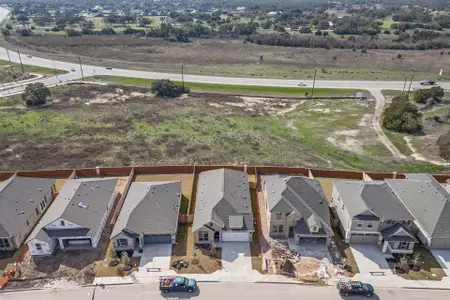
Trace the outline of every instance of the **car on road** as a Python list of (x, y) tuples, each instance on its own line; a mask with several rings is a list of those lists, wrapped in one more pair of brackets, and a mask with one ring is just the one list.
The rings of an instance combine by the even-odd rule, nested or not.
[(374, 294), (374, 289), (372, 285), (359, 281), (355, 281), (347, 279), (342, 279), (344, 280), (340, 280), (337, 284), (337, 287), (339, 291), (340, 294), (346, 297), (352, 295), (363, 295), (368, 297), (372, 297)]
[(299, 85), (297, 86), (307, 86), (305, 83), (301, 82), (297, 84)]
[(435, 81), (427, 80), (422, 80), (424, 81), (420, 81), (420, 85), (435, 85), (436, 83)]
[(110, 66), (106, 67), (106, 70), (112, 70), (112, 68), (113, 67)]
[(71, 72), (75, 72), (76, 71), (74, 67), (73, 69), (72, 67)]
[(163, 292), (163, 293), (176, 292), (186, 292), (191, 293), (198, 289), (196, 280), (187, 278), (182, 276), (164, 276), (160, 278), (159, 282), (160, 280), (159, 290)]
[(28, 58), (32, 58), (32, 55), (27, 55)]

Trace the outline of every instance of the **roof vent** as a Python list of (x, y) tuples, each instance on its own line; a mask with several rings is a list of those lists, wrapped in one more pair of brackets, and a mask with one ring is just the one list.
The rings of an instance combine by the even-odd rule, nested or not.
[(25, 214), (25, 212), (23, 210), (19, 213), (24, 214)]
[(34, 202), (34, 200), (33, 199), (29, 199), (30, 202)]
[(287, 178), (284, 178), (284, 181), (287, 181)]
[(42, 189), (40, 188), (37, 190), (42, 191)]
[(180, 196), (180, 193), (177, 193), (177, 196)]
[(77, 193), (77, 196), (80, 196), (80, 193)]
[(90, 191), (94, 191), (94, 188), (92, 187), (91, 186)]
[(99, 188), (99, 185), (96, 185), (96, 188)]

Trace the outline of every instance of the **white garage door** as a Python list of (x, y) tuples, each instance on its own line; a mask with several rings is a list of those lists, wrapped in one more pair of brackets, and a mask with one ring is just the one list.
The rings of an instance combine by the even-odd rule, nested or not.
[(248, 232), (223, 232), (222, 235), (222, 241), (225, 242), (249, 242), (250, 240), (250, 233)]

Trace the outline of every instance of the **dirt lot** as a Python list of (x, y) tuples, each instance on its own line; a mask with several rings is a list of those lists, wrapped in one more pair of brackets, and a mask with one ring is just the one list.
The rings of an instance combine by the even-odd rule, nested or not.
[(188, 226), (180, 223), (177, 236), (177, 244), (173, 245), (172, 251), (171, 266), (176, 262), (180, 261), (188, 262), (188, 268), (173, 269), (181, 274), (210, 274), (221, 269), (221, 252), (220, 248), (216, 249), (211, 249), (209, 250), (195, 247), (194, 240), (194, 235), (192, 231), (192, 226)]
[[(221, 164), (278, 165), (369, 170), (429, 171), (428, 165), (411, 163), (398, 165), (378, 139), (369, 122), (375, 103), (370, 99), (359, 102), (354, 100), (312, 101), (305, 100), (246, 97), (218, 94), (193, 94), (175, 99), (155, 98), (145, 87), (93, 86), (64, 86), (53, 90), (53, 104), (43, 109), (13, 108), (23, 103), (20, 97), (0, 99), (0, 142), (3, 146), (0, 152), (0, 170), (65, 168), (77, 168), (101, 166), (168, 164)], [(293, 103), (297, 105), (295, 109), (291, 109)]]
[[(157, 71), (180, 72), (181, 64), (184, 64), (185, 73), (211, 75), (236, 76), (253, 76), (275, 78), (293, 78), (300, 79), (313, 78), (314, 68), (318, 68), (317, 79), (343, 79), (352, 80), (373, 79), (385, 80), (392, 79), (403, 80), (405, 75), (413, 67), (417, 70), (416, 79), (434, 79), (443, 65), (450, 63), (450, 55), (440, 55), (440, 50), (420, 51), (369, 50), (366, 54), (348, 49), (317, 49), (263, 46), (244, 42), (240, 40), (197, 39), (190, 43), (172, 43), (157, 39), (120, 36), (111, 37), (103, 36), (86, 36), (75, 38), (54, 35), (38, 37), (8, 37), (8, 42), (2, 39), (0, 43), (5, 46), (22, 48), (25, 53), (78, 63), (78, 54), (83, 57), (84, 63), (97, 65)], [(396, 57), (399, 53), (403, 56), (400, 60)], [(444, 71), (444, 78), (450, 79)], [(132, 47), (134, 55), (129, 55)]]

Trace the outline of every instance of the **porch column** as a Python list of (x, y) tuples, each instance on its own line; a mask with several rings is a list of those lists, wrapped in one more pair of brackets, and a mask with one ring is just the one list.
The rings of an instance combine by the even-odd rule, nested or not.
[(382, 253), (386, 253), (387, 249), (388, 243), (389, 242), (385, 241), (382, 248)]
[(58, 242), (60, 246), (60, 249), (64, 249), (63, 239), (58, 239)]

